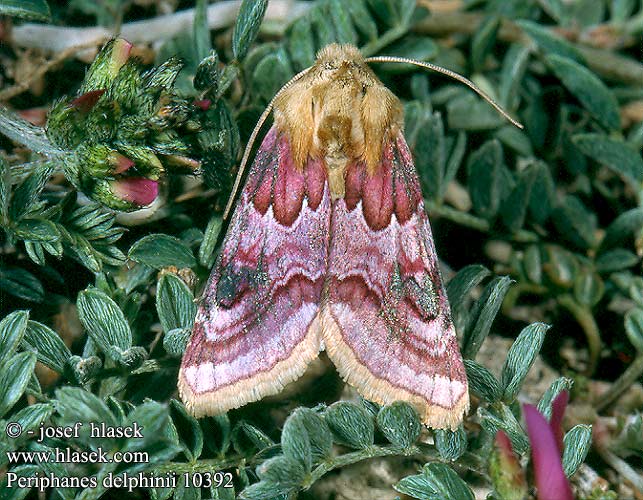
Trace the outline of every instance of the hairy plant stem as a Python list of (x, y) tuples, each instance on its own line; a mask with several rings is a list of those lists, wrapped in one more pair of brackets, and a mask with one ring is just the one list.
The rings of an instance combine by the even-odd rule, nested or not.
[(188, 472), (217, 472), (228, 469), (235, 468), (241, 465), (246, 460), (237, 454), (232, 456), (218, 459), (204, 459), (191, 462), (169, 462), (158, 466), (154, 468), (155, 473), (159, 474), (170, 473), (182, 474)]
[(418, 446), (413, 446), (406, 450), (402, 450), (398, 447), (394, 446), (385, 446), (373, 445), (364, 449), (331, 458), (314, 468), (303, 483), (303, 488), (307, 489), (324, 475), (332, 470), (359, 462), (365, 460), (373, 458), (389, 456), (408, 456), (420, 453)]
[(600, 413), (606, 409), (617, 400), (619, 396), (635, 383), (643, 374), (643, 353), (639, 353), (638, 355), (621, 376), (611, 385), (610, 389), (603, 393), (596, 403), (596, 410)]

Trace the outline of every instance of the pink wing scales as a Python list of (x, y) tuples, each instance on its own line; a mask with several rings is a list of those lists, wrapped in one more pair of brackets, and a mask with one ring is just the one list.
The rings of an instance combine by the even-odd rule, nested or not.
[(439, 269), (428, 218), (425, 212), (418, 180), (407, 145), (401, 134), (384, 148), (382, 161), (375, 175), (370, 176), (363, 162), (348, 165), (345, 198), (334, 201), (332, 206), (330, 256), (326, 300), (322, 313), (322, 334), (326, 349), (342, 376), (366, 398), (383, 404), (403, 399), (417, 408), (423, 421), (434, 428), (456, 428), (469, 405), (467, 381)]
[(327, 267), (330, 214), (330, 201), (325, 170), (321, 162), (310, 160), (301, 173), (293, 164), (288, 140), (273, 127), (264, 140), (251, 169), (220, 254), (201, 301), (192, 334), (182, 361), (179, 377), (179, 392), (188, 409), (196, 416), (221, 413), (278, 392), (288, 383), (299, 377), (311, 360), (317, 357), (321, 345), (318, 312)]

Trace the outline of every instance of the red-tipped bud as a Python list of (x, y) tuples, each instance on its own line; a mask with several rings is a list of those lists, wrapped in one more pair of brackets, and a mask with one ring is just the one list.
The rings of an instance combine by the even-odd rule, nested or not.
[(110, 155), (110, 162), (113, 167), (113, 174), (120, 174), (126, 171), (134, 165), (134, 161), (119, 153), (115, 152)]
[(114, 76), (119, 70), (127, 61), (130, 55), (131, 51), (133, 45), (125, 39), (118, 38), (113, 43), (110, 61), (110, 71)]
[(83, 94), (71, 101), (70, 106), (85, 114), (89, 112), (96, 104), (100, 97), (105, 93), (105, 89), (98, 89), (87, 92)]

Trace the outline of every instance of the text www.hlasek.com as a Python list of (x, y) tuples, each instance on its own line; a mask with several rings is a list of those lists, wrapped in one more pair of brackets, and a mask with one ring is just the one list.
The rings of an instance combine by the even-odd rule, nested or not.
[(13, 451), (5, 453), (10, 464), (29, 463), (27, 464), (50, 463), (146, 463), (150, 460), (147, 452), (140, 451), (136, 452), (123, 452), (115, 451), (110, 455), (99, 446), (95, 451), (78, 451), (67, 448), (56, 448), (52, 451)]

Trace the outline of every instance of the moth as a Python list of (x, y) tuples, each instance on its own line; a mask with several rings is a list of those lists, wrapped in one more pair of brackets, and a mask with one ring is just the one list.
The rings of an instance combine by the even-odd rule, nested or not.
[[(469, 406), (467, 381), (418, 178), (403, 132), (403, 104), (378, 79), (367, 63), (392, 61), (387, 57), (363, 58), (356, 46), (331, 44), (320, 51), (314, 65), (296, 76), (276, 94), (254, 131), (241, 164), (246, 164), (251, 144), (272, 108), (275, 121), (256, 154), (216, 263), (202, 297), (191, 336), (182, 360), (178, 384), (180, 396), (193, 416), (219, 414), (276, 393), (303, 374), (309, 364), (324, 348), (342, 377), (365, 398), (384, 405), (402, 399), (415, 407), (424, 423), (433, 428), (457, 428)], [(466, 78), (429, 64), (399, 58), (395, 60), (437, 69), (479, 90)]]

